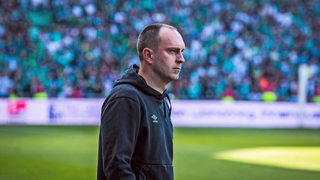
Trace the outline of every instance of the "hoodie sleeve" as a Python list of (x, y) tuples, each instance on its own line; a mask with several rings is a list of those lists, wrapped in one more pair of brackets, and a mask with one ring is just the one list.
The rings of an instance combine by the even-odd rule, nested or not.
[(135, 175), (132, 171), (130, 164), (132, 155), (133, 154), (138, 135), (140, 123), (140, 111), (138, 103), (132, 99), (125, 97), (121, 97), (110, 100), (103, 106), (103, 110), (102, 114), (100, 135), (101, 141), (101, 152), (103, 164), (103, 171), (107, 179), (112, 179), (131, 180), (135, 179)]

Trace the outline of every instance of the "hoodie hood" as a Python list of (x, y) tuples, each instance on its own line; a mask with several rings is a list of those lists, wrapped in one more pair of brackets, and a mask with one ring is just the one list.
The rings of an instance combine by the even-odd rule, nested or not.
[(136, 87), (137, 88), (143, 92), (151, 96), (153, 96), (157, 99), (161, 100), (165, 98), (163, 97), (166, 97), (166, 89), (162, 94), (157, 91), (149, 86), (147, 84), (143, 77), (138, 74), (139, 68), (139, 66), (135, 64), (128, 68), (123, 76), (115, 82), (114, 87), (119, 85), (122, 84), (129, 84)]

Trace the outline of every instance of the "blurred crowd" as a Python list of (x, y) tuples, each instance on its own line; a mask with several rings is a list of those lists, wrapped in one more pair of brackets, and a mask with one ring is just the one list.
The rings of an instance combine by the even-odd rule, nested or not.
[(262, 0), (258, 1), (252, 0), (243, 1), (231, 0), (179, 0), (175, 1), (163, 0), (134, 0), (130, 1), (116, 0), (20, 0), (16, 1), (0, 1), (0, 97), (57, 97), (61, 98), (76, 97), (105, 97), (110, 90), (115, 79), (119, 78), (125, 69), (133, 63), (139, 63), (135, 47), (138, 34), (146, 25), (156, 22), (162, 22), (171, 24), (177, 27), (183, 36), (186, 44), (184, 55), (186, 60), (180, 80), (173, 82), (168, 89), (172, 97), (176, 99), (196, 99), (270, 101), (296, 101), (298, 93), (299, 65), (306, 64), (309, 68), (309, 79), (307, 89), (308, 102), (319, 101), (320, 93), (320, 4), (318, 0)]

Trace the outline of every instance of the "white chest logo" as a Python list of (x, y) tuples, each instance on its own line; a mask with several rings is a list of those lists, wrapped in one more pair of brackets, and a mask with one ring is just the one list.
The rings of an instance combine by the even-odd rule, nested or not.
[(153, 124), (154, 123), (158, 123), (158, 119), (157, 121), (158, 117), (157, 116), (153, 114), (151, 117), (152, 119)]

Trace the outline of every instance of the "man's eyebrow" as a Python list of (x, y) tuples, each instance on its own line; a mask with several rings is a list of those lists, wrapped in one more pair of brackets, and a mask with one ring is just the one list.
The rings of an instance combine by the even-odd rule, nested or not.
[(181, 51), (179, 50), (183, 51), (184, 49), (185, 48), (175, 47), (168, 47), (164, 49), (169, 50), (170, 50)]

